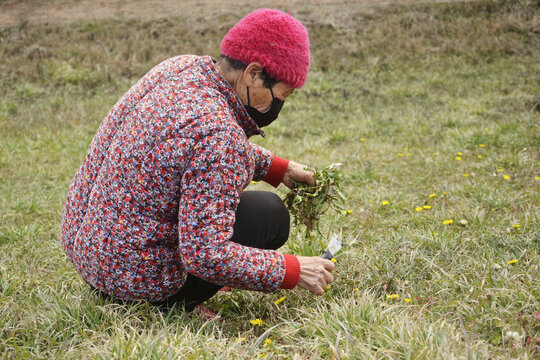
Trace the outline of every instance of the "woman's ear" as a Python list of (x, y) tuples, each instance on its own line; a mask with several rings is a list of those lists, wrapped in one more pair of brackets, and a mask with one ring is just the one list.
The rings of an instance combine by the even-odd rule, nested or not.
[(249, 64), (248, 65), (244, 71), (243, 78), (244, 83), (248, 86), (253, 86), (256, 82), (257, 80), (261, 79), (262, 70), (263, 70), (262, 66), (257, 62), (253, 62)]

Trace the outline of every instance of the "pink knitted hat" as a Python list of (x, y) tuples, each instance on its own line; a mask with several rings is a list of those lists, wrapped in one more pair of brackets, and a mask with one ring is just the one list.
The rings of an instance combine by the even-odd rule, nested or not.
[(306, 80), (310, 60), (309, 39), (307, 30), (299, 21), (290, 15), (277, 10), (267, 9), (259, 9), (249, 14), (234, 26), (225, 36), (221, 44), (221, 54), (245, 63), (258, 62), (263, 66), (271, 77), (288, 85), (293, 88), (301, 88)]

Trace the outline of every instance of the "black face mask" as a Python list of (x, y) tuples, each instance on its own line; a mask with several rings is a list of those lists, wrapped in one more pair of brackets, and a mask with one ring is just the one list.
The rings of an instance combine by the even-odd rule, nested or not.
[(261, 112), (255, 108), (250, 106), (249, 86), (247, 89), (248, 104), (246, 107), (247, 112), (259, 127), (261, 128), (268, 125), (273, 122), (277, 118), (282, 107), (284, 103), (284, 100), (274, 97), (272, 89), (270, 87), (270, 91), (273, 99), (270, 107), (266, 112)]

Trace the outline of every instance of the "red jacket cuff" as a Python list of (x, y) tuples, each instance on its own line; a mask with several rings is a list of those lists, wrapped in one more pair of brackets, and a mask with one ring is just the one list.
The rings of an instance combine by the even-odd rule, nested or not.
[(300, 274), (300, 264), (296, 256), (292, 255), (284, 254), (284, 258), (286, 263), (286, 267), (285, 276), (282, 283), (280, 287), (282, 289), (292, 289), (296, 287), (299, 280)]
[(273, 156), (272, 163), (268, 172), (262, 181), (264, 181), (277, 188), (282, 181), (289, 164), (289, 160), (285, 159), (275, 156)]

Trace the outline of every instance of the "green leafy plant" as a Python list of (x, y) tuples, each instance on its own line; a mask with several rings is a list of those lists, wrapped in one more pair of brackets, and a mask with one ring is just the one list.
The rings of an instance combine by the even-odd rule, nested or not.
[(321, 215), (325, 213), (328, 209), (333, 209), (340, 213), (346, 210), (340, 205), (345, 203), (346, 198), (342, 191), (341, 183), (343, 176), (340, 170), (341, 164), (336, 163), (318, 170), (310, 166), (308, 170), (313, 171), (316, 182), (314, 186), (302, 183), (294, 183), (294, 188), (284, 197), (284, 202), (292, 215), (294, 225), (304, 224), (305, 228), (305, 238), (313, 238), (312, 231), (318, 228), (318, 221)]

